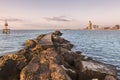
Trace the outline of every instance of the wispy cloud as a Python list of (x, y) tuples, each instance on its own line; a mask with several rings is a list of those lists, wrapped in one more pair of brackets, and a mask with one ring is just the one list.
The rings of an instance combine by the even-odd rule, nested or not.
[(46, 19), (48, 21), (60, 21), (67, 22), (71, 21), (71, 19), (66, 17), (67, 16), (59, 16), (57, 17), (44, 17), (44, 19)]
[[(56, 24), (43, 23), (26, 23), (28, 24), (23, 24), (23, 26), (27, 26), (23, 28), (26, 28), (29, 29), (27, 28), (32, 29), (61, 29), (66, 28), (59, 24), (56, 25)], [(62, 27), (61, 28), (61, 26), (62, 26)]]
[(6, 21), (4, 20), (6, 19), (8, 21), (14, 22), (19, 21), (19, 22), (24, 21), (22, 19), (14, 18), (4, 18), (4, 19), (2, 18), (1, 17), (0, 21)]

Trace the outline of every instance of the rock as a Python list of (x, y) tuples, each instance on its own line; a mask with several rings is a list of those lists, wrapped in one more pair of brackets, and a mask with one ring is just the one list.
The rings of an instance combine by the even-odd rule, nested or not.
[(105, 80), (104, 79), (106, 75), (110, 75), (116, 77), (117, 73), (116, 68), (113, 66), (104, 64), (93, 60), (88, 60), (90, 61), (80, 61), (77, 63), (76, 64), (77, 69), (78, 68), (80, 72), (79, 77), (84, 79), (85, 80), (92, 79), (93, 78), (97, 78), (101, 80)]
[(61, 45), (62, 47), (67, 49), (70, 50), (73, 48), (73, 44), (69, 43), (65, 43), (67, 44), (63, 44)]
[(94, 78), (91, 80), (100, 80), (98, 78)]
[(21, 69), (25, 66), (26, 66), (26, 60), (24, 56), (13, 54), (9, 54), (0, 58), (0, 80), (11, 80), (15, 79), (15, 80), (19, 78), (19, 74)]
[(64, 39), (57, 35), (53, 35), (52, 38), (53, 38), (53, 42), (56, 42), (62, 44), (64, 41)]
[(40, 52), (40, 51), (44, 50), (41, 45), (38, 45), (38, 44), (31, 50), (33, 54), (34, 53), (39, 54)]
[(62, 67), (59, 66), (59, 58), (57, 58), (57, 54), (58, 55), (54, 50), (55, 49), (50, 49), (50, 48), (46, 50), (41, 52), (38, 57), (34, 57), (26, 67), (22, 69), (24, 70), (22, 70), (20, 76), (20, 80), (71, 80), (70, 78), (62, 68)]
[(108, 75), (107, 74), (104, 80), (116, 80), (115, 77)]
[(66, 71), (66, 72), (70, 77), (72, 80), (76, 80), (77, 78), (77, 74), (75, 70), (73, 69), (67, 68), (63, 65), (60, 66)]
[(40, 80), (39, 77), (39, 73), (40, 75), (39, 70), (40, 65), (39, 67), (40, 64), (39, 63), (39, 58), (37, 57), (33, 57), (33, 58), (29, 64), (23, 68), (20, 74), (20, 80)]
[(37, 43), (39, 43), (39, 41), (47, 34), (42, 34), (38, 36), (34, 41)]
[(27, 51), (26, 49), (21, 49), (23, 50), (19, 50), (17, 54), (24, 55), (28, 52)]
[(50, 33), (48, 34), (42, 38), (39, 42), (40, 46), (41, 44), (43, 48), (46, 49), (54, 46), (52, 39), (52, 33)]
[(84, 57), (69, 50), (64, 48), (59, 49), (61, 50), (61, 55), (63, 56), (64, 60), (65, 61), (71, 66), (75, 66), (75, 62), (77, 59), (82, 60), (83, 60)]
[(59, 30), (57, 30), (52, 34), (59, 36), (63, 35), (62, 34)]
[(36, 42), (33, 40), (26, 40), (25, 45), (25, 49), (27, 49), (32, 48), (36, 46)]
[(16, 77), (18, 76), (15, 74), (18, 74), (18, 71), (16, 66), (17, 64), (17, 62), (11, 59), (7, 59), (5, 62), (0, 65), (0, 80), (11, 80), (15, 78)]
[(55, 64), (51, 64), (50, 66), (51, 74), (51, 80), (72, 80), (66, 73), (59, 65)]
[(80, 54), (81, 56), (82, 52), (81, 51), (77, 51), (74, 53)]

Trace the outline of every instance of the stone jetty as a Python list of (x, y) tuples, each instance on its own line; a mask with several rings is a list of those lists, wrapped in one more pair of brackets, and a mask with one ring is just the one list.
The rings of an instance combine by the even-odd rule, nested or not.
[(62, 33), (59, 31), (54, 31), (56, 32), (46, 34), (42, 34), (37, 37), (36, 39), (30, 40), (26, 40), (24, 47), (24, 48), (15, 53), (11, 54), (8, 54), (0, 57), (0, 80), (117, 80), (117, 71), (115, 66), (110, 65), (106, 64), (96, 61), (89, 57), (84, 56), (81, 51), (78, 51), (74, 52), (70, 49), (72, 49), (74, 45), (70, 43), (71, 42), (61, 37)]

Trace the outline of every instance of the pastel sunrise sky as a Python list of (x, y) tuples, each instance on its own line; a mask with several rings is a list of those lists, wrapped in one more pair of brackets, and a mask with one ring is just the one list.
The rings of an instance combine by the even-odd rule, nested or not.
[(93, 23), (94, 24), (102, 26), (113, 26), (117, 24), (120, 24), (120, 0), (0, 0), (0, 29), (3, 29), (4, 25), (4, 20), (7, 19), (9, 24), (9, 28), (14, 29), (79, 29), (87, 26), (88, 25), (88, 21), (91, 20)]

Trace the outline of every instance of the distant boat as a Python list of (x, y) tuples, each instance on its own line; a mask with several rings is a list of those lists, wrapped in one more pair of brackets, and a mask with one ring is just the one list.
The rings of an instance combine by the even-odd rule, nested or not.
[(8, 29), (8, 24), (6, 19), (5, 21), (5, 25), (4, 23), (5, 28), (3, 30), (3, 34), (10, 34), (10, 29)]

